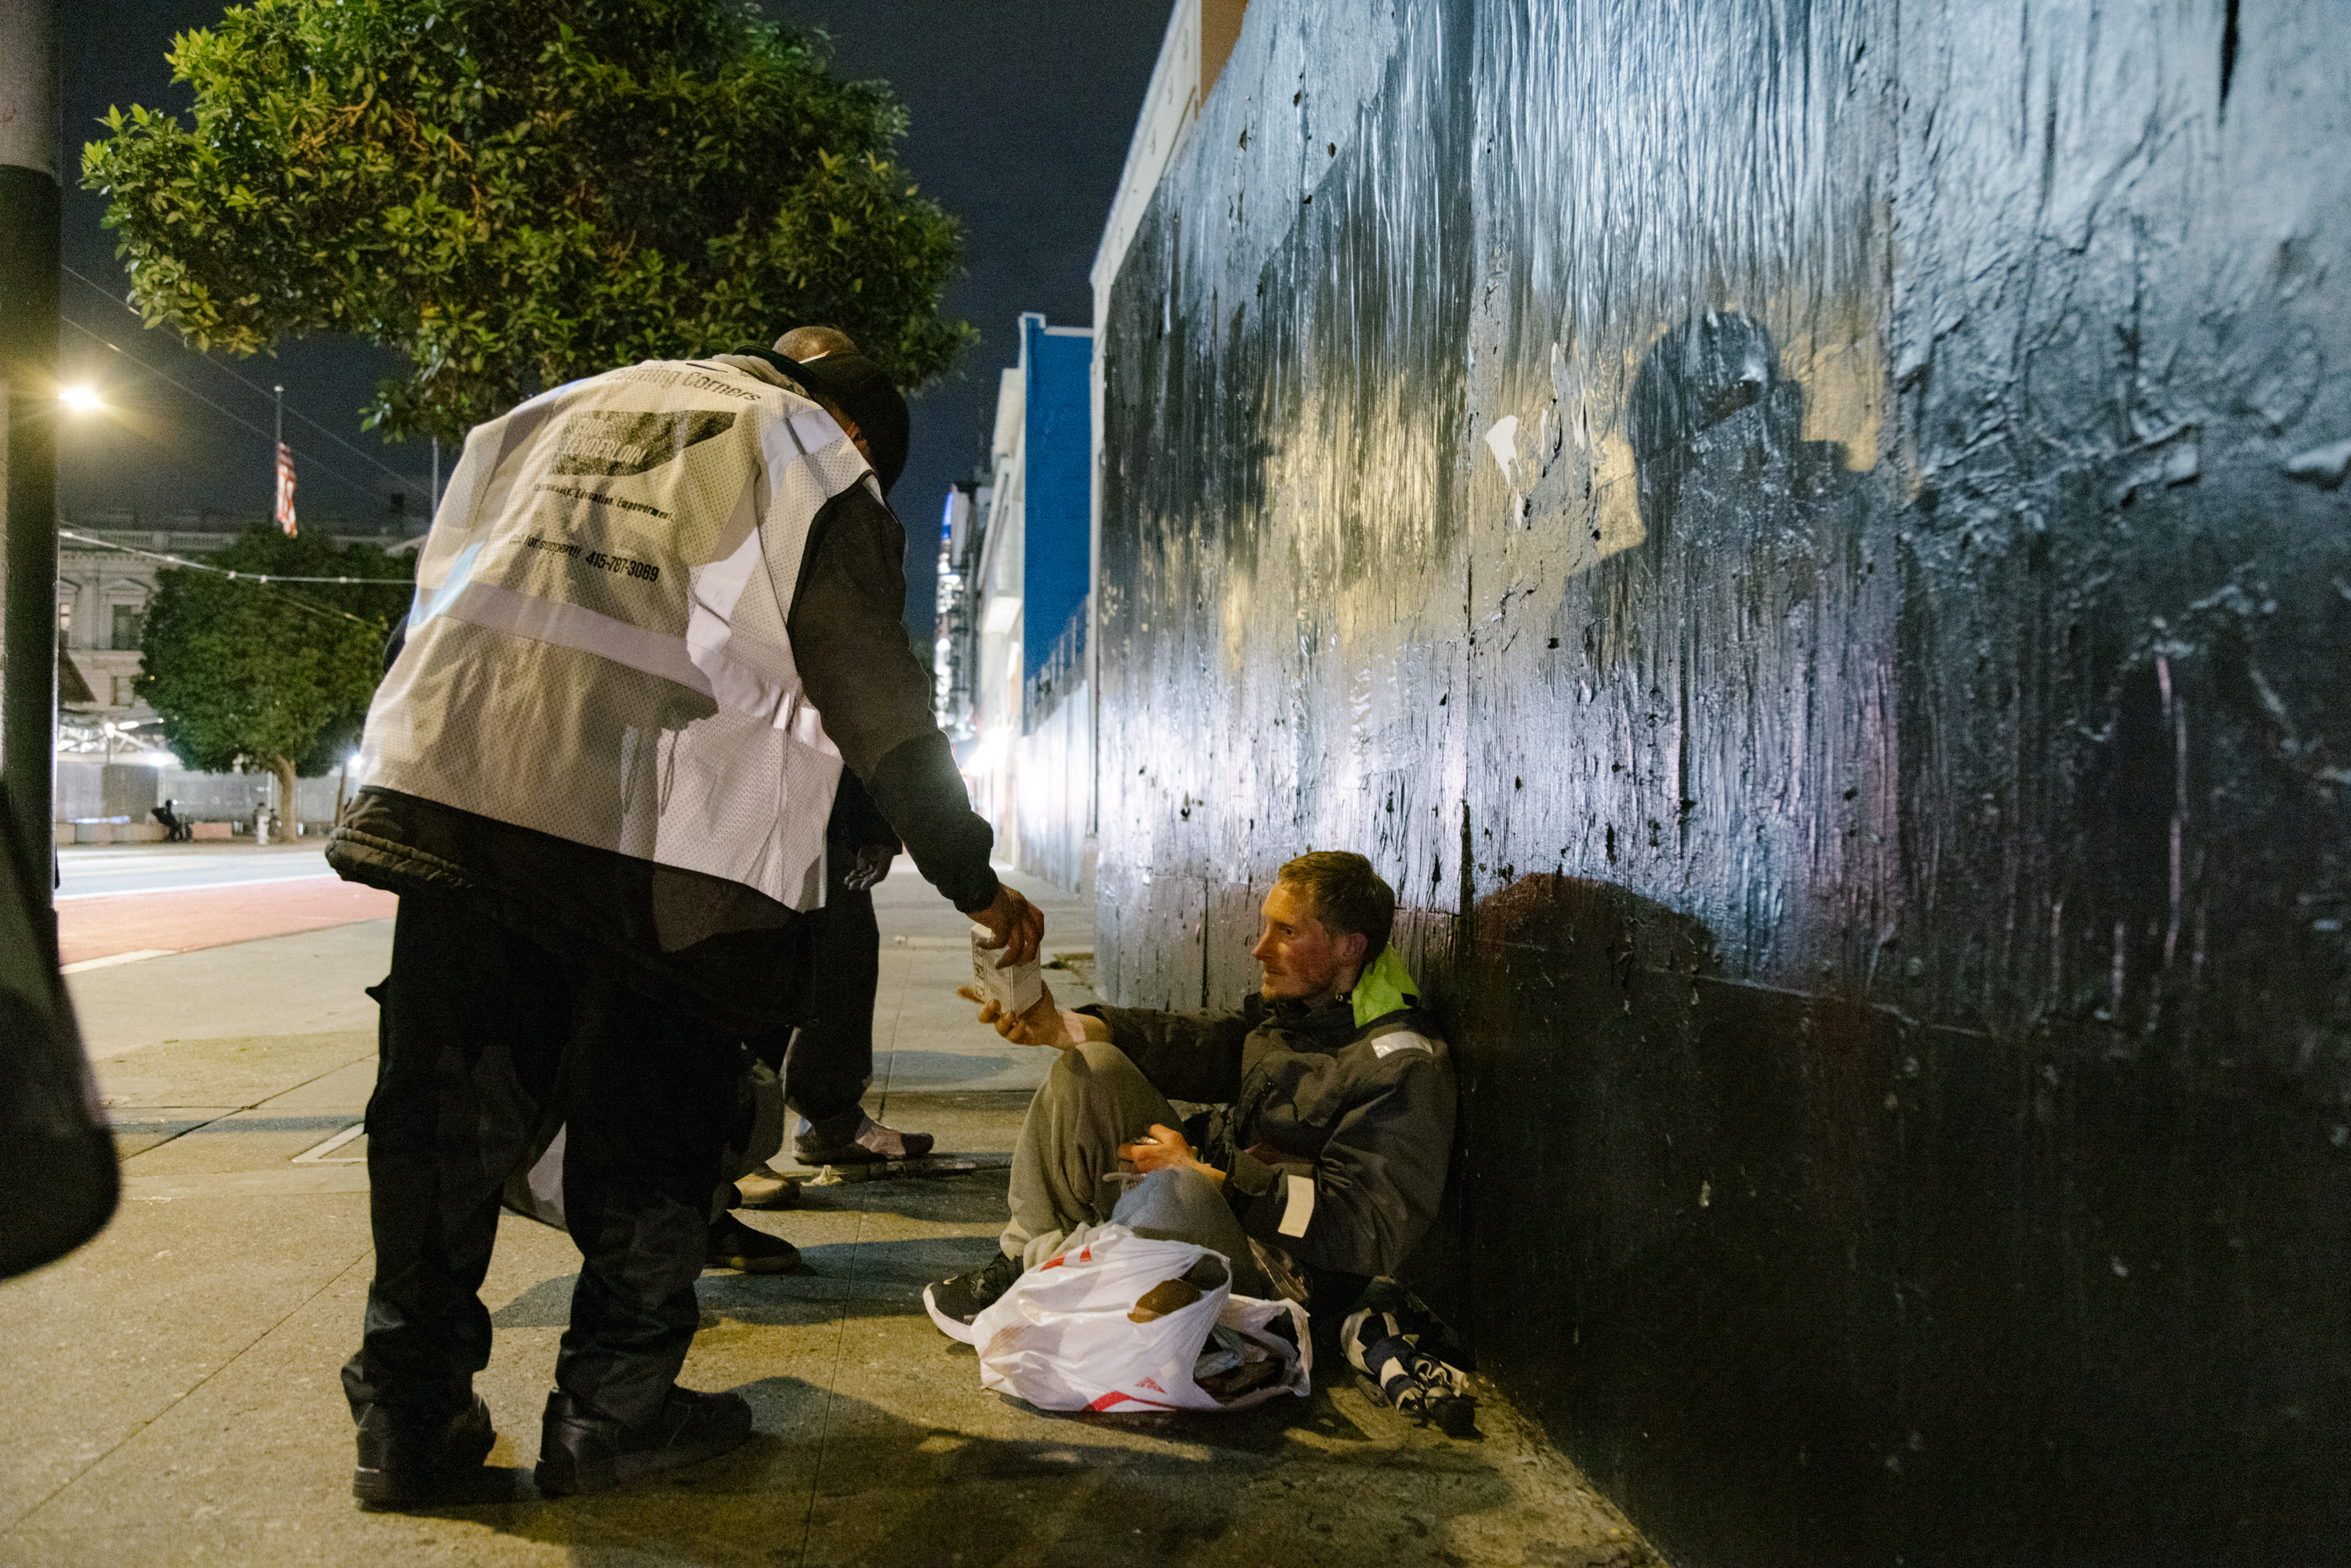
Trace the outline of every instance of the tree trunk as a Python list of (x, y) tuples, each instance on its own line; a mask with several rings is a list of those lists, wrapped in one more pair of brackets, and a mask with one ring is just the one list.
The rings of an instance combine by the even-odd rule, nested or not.
[(297, 774), (294, 763), (287, 758), (272, 756), (265, 759), (265, 765), (279, 784), (277, 811), (279, 837), (288, 839), (293, 836), (298, 817), (296, 802)]

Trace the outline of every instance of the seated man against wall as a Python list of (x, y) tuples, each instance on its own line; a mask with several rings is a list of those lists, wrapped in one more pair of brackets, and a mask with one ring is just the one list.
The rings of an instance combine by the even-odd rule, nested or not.
[[(1263, 982), (1234, 1012), (1178, 1013), (1099, 1006), (1064, 1012), (1047, 996), (1026, 1013), (1004, 1017), (991, 1001), (978, 1015), (1008, 1040), (1059, 1047), (1062, 1054), (1032, 1101), (1018, 1140), (1010, 1175), (1010, 1217), (997, 1256), (982, 1268), (928, 1286), (925, 1303), (942, 1332), (967, 1341), (972, 1321), (1029, 1268), (1058, 1253), (1081, 1226), (1113, 1221), (1140, 1234), (1203, 1244), (1228, 1256), (1238, 1294), (1289, 1296), (1331, 1320), (1351, 1308), (1373, 1276), (1394, 1272), (1437, 1211), (1447, 1170), (1457, 1094), (1447, 1049), (1389, 942), (1395, 894), (1361, 854), (1317, 851), (1286, 862), (1263, 904), (1264, 930), (1252, 950)], [(1188, 1136), (1170, 1100), (1216, 1104)], [(1120, 1188), (1122, 1161), (1143, 1177)]]

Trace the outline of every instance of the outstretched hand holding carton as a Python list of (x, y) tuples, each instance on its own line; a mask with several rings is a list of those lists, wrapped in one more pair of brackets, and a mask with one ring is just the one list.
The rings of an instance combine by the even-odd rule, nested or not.
[(983, 946), (1000, 950), (998, 962), (1007, 966), (1031, 964), (1036, 960), (1044, 928), (1044, 915), (1013, 887), (999, 882), (998, 894), (989, 906), (971, 915), (976, 925), (984, 928), (995, 940)]
[(975, 985), (958, 988), (958, 995), (980, 1005), (977, 1021), (992, 1026), (1001, 1037), (1014, 1043), (1036, 1046), (1053, 1046), (1064, 1050), (1088, 1040), (1108, 1040), (1108, 1026), (1090, 1015), (1059, 1009), (1050, 988), (1039, 980), (1039, 998), (1024, 1011), (1008, 1011), (1002, 1003), (985, 995)]

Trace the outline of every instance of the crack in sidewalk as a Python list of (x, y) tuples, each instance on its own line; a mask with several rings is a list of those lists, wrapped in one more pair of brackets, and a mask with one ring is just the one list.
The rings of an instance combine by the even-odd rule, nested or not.
[(117, 1441), (63, 1480), (5, 1527), (12, 1534), (31, 1521), (37, 1513), (143, 1433), (203, 1390), (319, 1297), (334, 1288), (372, 1256), (374, 1249), (371, 1245), (350, 1262), (330, 1273), (323, 1282), (188, 1388), (172, 1397), (153, 1414), (135, 1425)]
[[(163, 1137), (120, 1161), (125, 1166), (142, 1156), (192, 1134), (214, 1125), (233, 1116), (261, 1108), (286, 1095), (310, 1085), (374, 1057), (378, 1053), (371, 1050), (362, 1055), (328, 1069), (310, 1079), (300, 1081), (277, 1091), (259, 1101), (225, 1110), (221, 1115), (191, 1124)], [(120, 1110), (137, 1112), (143, 1107), (106, 1105), (111, 1128), (113, 1111)], [(354, 1123), (364, 1122), (361, 1116), (353, 1118)], [(337, 1115), (345, 1113), (329, 1112), (325, 1114)]]

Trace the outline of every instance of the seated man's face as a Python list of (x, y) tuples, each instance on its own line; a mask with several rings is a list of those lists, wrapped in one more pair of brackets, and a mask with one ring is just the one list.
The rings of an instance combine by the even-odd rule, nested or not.
[(1263, 968), (1261, 993), (1268, 998), (1294, 998), (1317, 1002), (1334, 998), (1353, 984), (1366, 940), (1361, 934), (1334, 935), (1314, 915), (1311, 895), (1277, 881), (1263, 904), (1264, 929), (1251, 954)]

